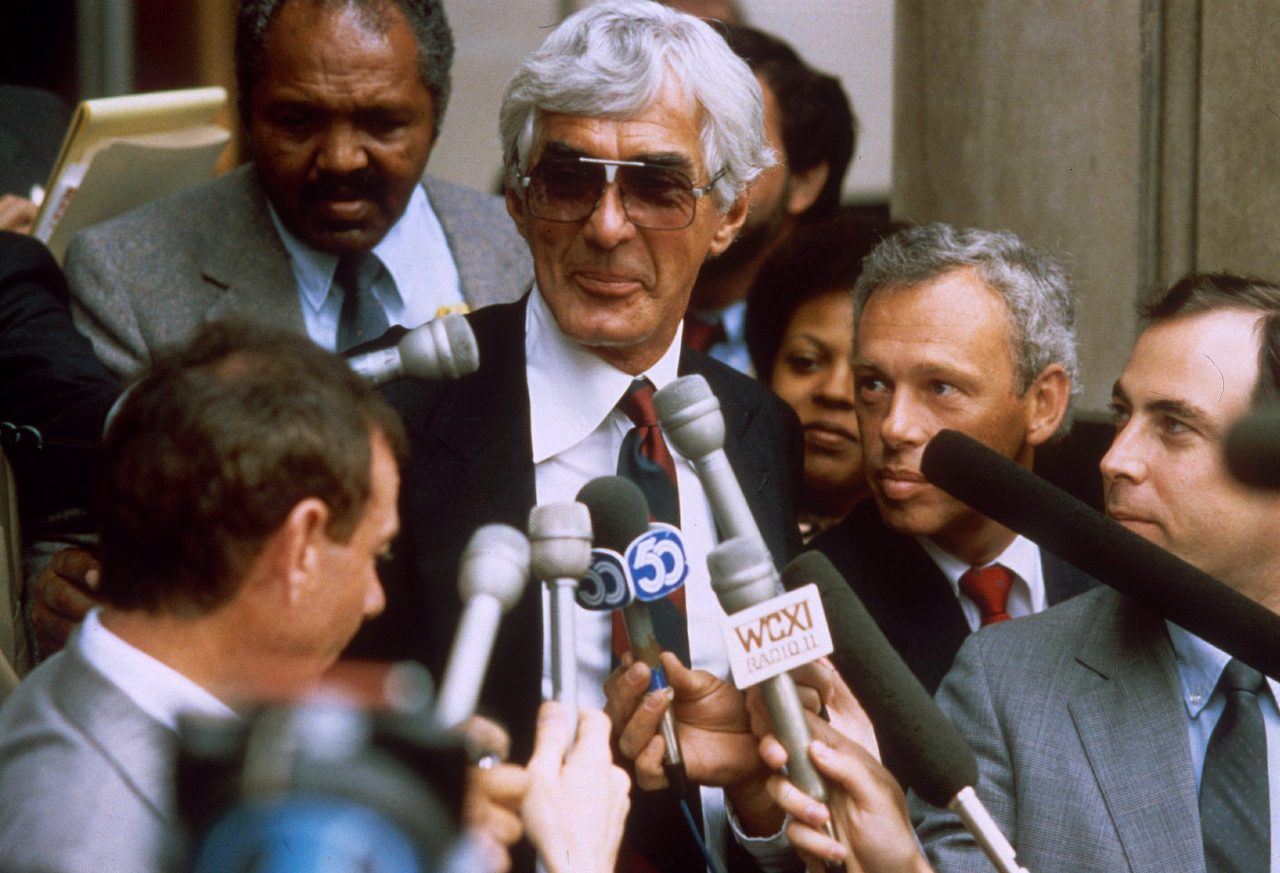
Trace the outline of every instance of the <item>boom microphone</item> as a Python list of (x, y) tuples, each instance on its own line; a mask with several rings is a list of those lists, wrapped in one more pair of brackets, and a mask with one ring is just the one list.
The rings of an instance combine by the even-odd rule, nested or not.
[(492, 651), (501, 616), (518, 601), (529, 576), (530, 546), (524, 534), (507, 525), (491, 524), (477, 528), (461, 556), (459, 574), (459, 592), (466, 605), (461, 616), (436, 704), (435, 721), (443, 728), (455, 727), (474, 714)]
[(592, 525), (587, 507), (580, 503), (557, 503), (536, 506), (531, 510), (528, 522), (531, 570), (534, 577), (545, 582), (550, 594), (551, 667), (554, 698), (577, 710), (576, 634), (574, 624), (574, 596), (580, 579), (588, 573), (591, 561)]
[(1267, 675), (1280, 678), (1280, 616), (1046, 482), (1020, 466), (959, 432), (944, 429), (924, 449), (921, 472), (934, 484), (998, 522), (1038, 543), (1042, 547)]
[(470, 325), (462, 315), (452, 314), (427, 322), (406, 333), (395, 345), (358, 355), (348, 360), (351, 368), (373, 385), (379, 385), (402, 376), (431, 381), (456, 379), (476, 371), (479, 366), (479, 350)]
[(954, 810), (999, 871), (1010, 873), (1020, 870), (1013, 849), (981, 803), (973, 789), (979, 778), (974, 753), (898, 654), (838, 570), (823, 553), (810, 550), (790, 562), (781, 574), (788, 589), (814, 583), (819, 590), (829, 625), (844, 638), (856, 641), (836, 665), (873, 723), (887, 751), (891, 748), (911, 788), (928, 803)]
[(1241, 483), (1256, 487), (1270, 489), (1280, 489), (1280, 411), (1272, 409), (1250, 413), (1239, 421), (1226, 433), (1223, 449), (1227, 468)]
[[(596, 547), (624, 555), (631, 543), (649, 531), (648, 506), (642, 491), (634, 482), (619, 476), (603, 476), (588, 482), (578, 493), (577, 500), (588, 508)], [(647, 603), (633, 598), (622, 610), (632, 654), (651, 668), (651, 691), (668, 687), (659, 656), (660, 650)], [(660, 729), (666, 748), (663, 768), (669, 784), (678, 796), (686, 797), (690, 790), (672, 710), (669, 706), (663, 717)]]
[(671, 444), (685, 457), (693, 462), (724, 539), (747, 537), (764, 541), (724, 450), (725, 426), (719, 402), (704, 377), (698, 374), (691, 374), (677, 379), (654, 394), (653, 402), (665, 435)]

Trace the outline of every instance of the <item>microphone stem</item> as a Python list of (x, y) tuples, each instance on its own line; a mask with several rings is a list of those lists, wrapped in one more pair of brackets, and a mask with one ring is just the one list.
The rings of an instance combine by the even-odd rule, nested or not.
[(551, 582), (551, 625), (556, 630), (551, 656), (551, 665), (553, 693), (555, 699), (569, 706), (577, 713), (577, 693), (576, 636), (574, 618), (576, 579), (556, 579)]
[(959, 816), (966, 827), (986, 854), (998, 873), (1029, 873), (1017, 863), (1015, 851), (977, 796), (972, 786), (966, 786), (948, 804), (949, 808)]
[(695, 465), (699, 479), (705, 489), (717, 523), (723, 534), (723, 538), (746, 537), (759, 540), (761, 536), (758, 526), (746, 502), (744, 495), (723, 449), (718, 449), (696, 460)]

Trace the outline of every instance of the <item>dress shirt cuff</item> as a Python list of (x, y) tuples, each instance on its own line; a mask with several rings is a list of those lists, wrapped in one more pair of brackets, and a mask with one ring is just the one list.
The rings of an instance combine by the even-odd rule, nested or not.
[(798, 857), (785, 833), (791, 817), (786, 817), (777, 832), (765, 837), (753, 837), (745, 834), (731, 802), (725, 797), (725, 809), (727, 818), (733, 838), (738, 842), (764, 873), (777, 873), (801, 869), (798, 865)]

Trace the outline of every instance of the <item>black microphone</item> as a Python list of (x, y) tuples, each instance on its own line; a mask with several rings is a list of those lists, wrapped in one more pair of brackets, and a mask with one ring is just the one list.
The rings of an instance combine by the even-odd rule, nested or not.
[[(647, 502), (641, 489), (629, 479), (616, 476), (603, 476), (588, 482), (579, 492), (576, 499), (588, 508), (596, 547), (624, 555), (631, 544), (649, 531), (649, 516)], [(649, 665), (651, 672), (650, 691), (668, 688), (664, 670), (659, 657), (660, 651), (647, 602), (631, 599), (622, 612), (633, 657)], [(661, 731), (666, 747), (663, 770), (672, 789), (680, 797), (688, 796), (690, 790), (672, 710), (669, 706), (662, 719)]]
[(428, 322), (404, 334), (395, 345), (357, 355), (348, 359), (350, 367), (371, 384), (378, 385), (402, 376), (431, 381), (456, 379), (476, 371), (479, 366), (479, 349), (470, 325), (462, 315), (452, 314)]
[(808, 584), (817, 585), (832, 635), (855, 641), (838, 667), (876, 728), (878, 738), (902, 762), (902, 772), (915, 792), (931, 805), (953, 809), (999, 871), (1020, 871), (1013, 849), (973, 791), (979, 776), (974, 753), (898, 654), (839, 571), (821, 552), (809, 551), (792, 560), (781, 573), (788, 590)]
[(1226, 434), (1223, 448), (1227, 469), (1242, 483), (1259, 488), (1280, 489), (1280, 411), (1271, 409), (1251, 413), (1238, 421)]
[(466, 605), (460, 619), (436, 702), (434, 713), (436, 724), (447, 729), (459, 725), (475, 712), (502, 615), (518, 602), (529, 577), (530, 551), (528, 541), (523, 533), (507, 525), (491, 524), (478, 528), (472, 536), (462, 554), (459, 571), (459, 592)]
[(1280, 678), (1280, 616), (1055, 487), (1009, 459), (959, 432), (944, 429), (934, 436), (923, 452), (922, 473), (933, 483), (985, 515), (1028, 538), (1069, 563), (1267, 675)]

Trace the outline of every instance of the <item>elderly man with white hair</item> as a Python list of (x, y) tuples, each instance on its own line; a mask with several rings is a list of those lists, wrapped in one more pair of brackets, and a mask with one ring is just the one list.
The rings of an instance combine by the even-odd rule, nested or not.
[[(666, 470), (637, 445), (662, 440), (645, 411), (652, 393), (685, 374), (702, 373), (720, 400), (727, 424), (726, 451), (775, 559), (782, 561), (799, 547), (795, 515), (801, 459), (798, 425), (789, 409), (759, 385), (713, 360), (682, 348), (682, 319), (701, 264), (731, 245), (746, 215), (748, 186), (775, 159), (765, 140), (761, 92), (755, 76), (708, 24), (653, 2), (615, 2), (590, 6), (566, 20), (524, 61), (507, 86), (501, 113), (507, 207), (534, 258), (536, 284), (525, 299), (469, 315), (480, 349), (479, 372), (447, 385), (391, 385), (387, 393), (404, 414), (414, 449), (403, 473), (402, 534), (385, 575), (389, 608), (356, 642), (361, 653), (417, 657), (439, 670), (460, 611), (454, 580), (462, 546), (480, 523), (505, 522), (522, 528), (532, 505), (573, 500), (582, 486), (597, 477), (646, 467), (662, 481), (648, 491), (652, 514), (681, 527), (690, 567), (683, 605), (664, 647), (685, 653), (685, 666), (670, 670), (691, 782), (704, 785), (691, 804), (714, 859), (744, 844), (769, 867), (782, 814), (766, 803), (762, 771), (720, 768), (718, 755), (753, 741), (745, 715), (714, 736), (694, 730), (707, 689), (736, 706), (718, 624), (723, 614), (709, 583), (704, 556), (719, 539), (708, 500), (691, 462), (672, 450)], [(533, 585), (503, 622), (483, 697), (485, 709), (508, 724), (518, 755), (530, 739), (538, 700), (550, 693), (548, 619), (539, 590)], [(648, 866), (628, 867), (633, 851), (624, 848), (624, 869), (690, 870), (703, 863), (675, 797), (650, 791), (631, 818), (648, 820), (650, 806), (672, 819), (651, 837), (629, 840)], [(615, 665), (613, 631), (608, 613), (576, 612), (578, 687), (583, 705), (604, 704), (603, 684)], [(643, 697), (649, 670), (639, 665), (614, 675), (638, 706), (663, 710), (666, 696)], [(650, 754), (636, 767), (640, 784), (656, 788), (652, 775)], [(725, 797), (735, 811), (739, 840), (730, 838)]]

